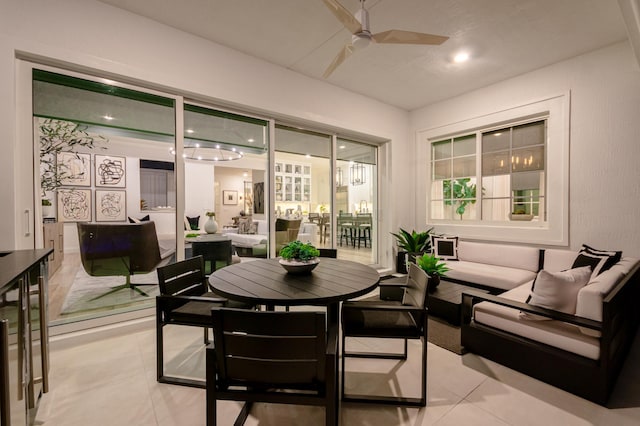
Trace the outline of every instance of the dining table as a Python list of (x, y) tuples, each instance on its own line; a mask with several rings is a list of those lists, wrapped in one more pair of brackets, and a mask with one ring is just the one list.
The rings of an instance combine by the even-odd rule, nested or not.
[(352, 261), (322, 257), (316, 268), (308, 274), (290, 274), (279, 263), (278, 257), (272, 259), (259, 259), (231, 265), (214, 271), (209, 278), (210, 287), (213, 292), (226, 298), (257, 305), (265, 305), (269, 310), (277, 306), (298, 306), (303, 305), (326, 306), (328, 326), (338, 324), (340, 302), (367, 294), (376, 288), (380, 280), (378, 272), (373, 267)]

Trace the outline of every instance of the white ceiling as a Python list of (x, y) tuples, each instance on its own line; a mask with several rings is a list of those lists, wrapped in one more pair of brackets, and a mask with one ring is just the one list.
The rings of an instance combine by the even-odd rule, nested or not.
[[(485, 86), (626, 39), (625, 24), (617, 1), (609, 0), (369, 0), (364, 3), (370, 14), (371, 33), (399, 29), (450, 36), (449, 40), (439, 46), (393, 45), (373, 44), (350, 57), (326, 80), (330, 83), (404, 109), (411, 110)], [(101, 0), (101, 1), (210, 40), (320, 80), (323, 73), (338, 52), (350, 39), (350, 34), (320, 0), (179, 0)], [(451, 58), (461, 50), (467, 51), (472, 58), (464, 64), (455, 64)], [(359, 0), (339, 0), (353, 14), (359, 7)]]

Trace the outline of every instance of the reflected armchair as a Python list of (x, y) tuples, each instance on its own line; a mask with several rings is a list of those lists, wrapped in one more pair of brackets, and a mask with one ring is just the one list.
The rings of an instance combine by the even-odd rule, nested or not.
[(77, 223), (81, 260), (84, 269), (90, 276), (123, 276), (125, 280), (123, 284), (113, 287), (107, 292), (94, 298), (93, 300), (109, 295), (122, 289), (129, 288), (145, 296), (149, 295), (137, 287), (143, 285), (157, 285), (156, 283), (140, 284), (131, 282), (131, 275), (149, 273), (171, 261), (175, 252), (175, 248), (161, 250), (157, 238), (155, 225), (153, 221), (130, 224), (113, 224)]

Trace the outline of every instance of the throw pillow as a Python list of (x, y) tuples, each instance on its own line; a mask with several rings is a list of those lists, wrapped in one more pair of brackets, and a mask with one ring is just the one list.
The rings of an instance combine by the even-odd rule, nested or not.
[(128, 217), (129, 224), (130, 223), (138, 223), (146, 221), (150, 221), (150, 216), (148, 215), (145, 216), (139, 219), (131, 217)]
[(597, 256), (605, 257), (607, 258), (599, 273), (606, 271), (622, 259), (622, 251), (613, 251), (601, 250), (593, 248), (583, 243), (580, 253), (586, 253)]
[(433, 240), (433, 252), (435, 256), (443, 260), (458, 260), (457, 245), (458, 247), (458, 237), (434, 237)]
[[(533, 283), (530, 297), (527, 302), (532, 305), (541, 307), (574, 315), (576, 311), (577, 297), (579, 290), (587, 284), (591, 276), (591, 266), (585, 266), (577, 268), (558, 272), (549, 272), (545, 270), (539, 271), (537, 276)], [(543, 317), (522, 313), (526, 319), (543, 319)]]
[(576, 258), (573, 263), (572, 268), (577, 268), (587, 266), (591, 268), (592, 274), (593, 277), (597, 276), (600, 272), (608, 258), (609, 257), (604, 256), (604, 257), (594, 255), (584, 252), (580, 252)]
[(199, 230), (199, 222), (200, 216), (192, 217), (188, 217), (187, 215), (187, 219), (189, 223), (190, 229), (191, 230)]
[(238, 234), (249, 234), (250, 229), (252, 224), (252, 222), (248, 220), (240, 220), (238, 226)]
[(247, 234), (257, 234), (258, 230), (258, 222), (251, 222), (249, 225), (248, 229)]

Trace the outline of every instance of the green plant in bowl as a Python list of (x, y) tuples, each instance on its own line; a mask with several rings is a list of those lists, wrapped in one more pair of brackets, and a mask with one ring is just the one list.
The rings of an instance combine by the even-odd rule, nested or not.
[(312, 259), (318, 257), (320, 253), (318, 249), (314, 247), (311, 243), (304, 243), (300, 241), (294, 241), (287, 244), (281, 248), (279, 254), (283, 259), (288, 260), (292, 260), (307, 261)]
[(199, 234), (197, 233), (189, 233), (184, 237), (189, 238), (195, 238), (199, 236)]

